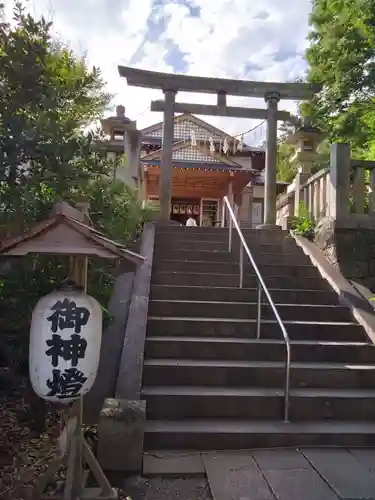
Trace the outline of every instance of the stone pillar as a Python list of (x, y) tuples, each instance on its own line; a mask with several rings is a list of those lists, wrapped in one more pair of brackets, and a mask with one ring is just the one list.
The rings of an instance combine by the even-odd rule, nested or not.
[(294, 216), (298, 217), (301, 214), (299, 214), (301, 198), (301, 171), (299, 170), (294, 180), (295, 185), (294, 206)]
[(147, 206), (148, 200), (148, 167), (146, 166), (143, 167), (142, 186), (142, 206), (145, 207)]
[(277, 228), (276, 223), (276, 181), (277, 159), (277, 118), (278, 104), (280, 97), (278, 93), (270, 92), (265, 95), (265, 100), (267, 104), (267, 125), (266, 148), (265, 182), (264, 197), (264, 224), (259, 227), (261, 228)]
[(248, 223), (250, 228), (254, 227), (253, 226), (252, 215), (253, 195), (254, 188), (253, 187), (253, 183), (251, 180), (251, 185), (252, 186), (248, 187), (249, 191), (248, 196), (248, 204), (247, 223)]
[(230, 176), (228, 186), (228, 199), (230, 204), (232, 208), (233, 210), (234, 208), (234, 198), (233, 191), (232, 176), (230, 172)]
[(160, 200), (161, 220), (166, 223), (170, 221), (172, 181), (172, 161), (174, 132), (174, 112), (176, 91), (170, 90), (164, 90), (165, 98), (165, 104), (163, 126), (162, 151), (160, 171)]
[(344, 218), (349, 215), (350, 183), (350, 172), (351, 168), (350, 149), (350, 144), (333, 144), (331, 148), (330, 167), (329, 204), (330, 204), (329, 209), (330, 216), (335, 220)]
[(127, 163), (126, 167), (128, 171), (128, 179), (126, 183), (132, 188), (137, 187), (140, 180), (140, 157), (141, 151), (142, 135), (140, 131), (133, 127), (127, 126), (124, 133), (124, 149), (126, 156)]

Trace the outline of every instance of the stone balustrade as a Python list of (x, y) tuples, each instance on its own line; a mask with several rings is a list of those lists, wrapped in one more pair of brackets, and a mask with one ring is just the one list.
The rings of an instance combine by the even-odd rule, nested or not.
[(355, 160), (351, 159), (349, 144), (333, 144), (331, 150), (330, 167), (321, 170), (313, 175), (300, 171), (288, 187), (286, 192), (277, 197), (277, 224), (285, 229), (289, 228), (293, 217), (300, 214), (301, 201), (308, 216), (317, 222), (327, 217), (333, 219), (337, 227), (348, 228), (375, 228), (375, 161)]

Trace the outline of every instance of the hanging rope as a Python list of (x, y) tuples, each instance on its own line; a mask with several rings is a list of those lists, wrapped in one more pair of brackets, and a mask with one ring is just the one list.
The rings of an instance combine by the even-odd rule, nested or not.
[(239, 137), (244, 136), (254, 131), (259, 128), (265, 124), (266, 124), (266, 119), (259, 124), (252, 128), (247, 131), (240, 134), (235, 135), (234, 138), (235, 138)]

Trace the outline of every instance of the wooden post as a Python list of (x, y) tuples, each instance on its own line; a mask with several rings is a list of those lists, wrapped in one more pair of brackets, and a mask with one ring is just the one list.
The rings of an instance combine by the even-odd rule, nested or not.
[[(83, 399), (82, 397), (74, 403), (67, 425), (67, 474), (63, 496), (46, 496), (44, 500), (80, 500), (84, 494), (85, 500), (116, 500), (118, 496), (116, 491), (111, 486), (90, 449), (84, 438), (83, 431)], [(71, 257), (69, 278), (87, 294), (87, 287), (88, 257), (80, 255)], [(100, 490), (94, 489), (90, 490), (89, 493), (85, 490), (88, 473), (84, 472), (83, 468), (84, 460), (94, 475), (100, 487)], [(39, 500), (47, 483), (57, 466), (55, 460), (51, 465), (41, 483), (36, 490), (34, 496), (34, 500)], [(90, 220), (88, 213), (89, 203), (82, 202), (77, 204), (77, 208), (84, 213), (84, 218), (83, 222), (89, 226)], [(74, 420), (73, 429), (73, 433), (69, 437), (68, 424)], [(61, 460), (66, 461), (66, 456), (62, 456)]]

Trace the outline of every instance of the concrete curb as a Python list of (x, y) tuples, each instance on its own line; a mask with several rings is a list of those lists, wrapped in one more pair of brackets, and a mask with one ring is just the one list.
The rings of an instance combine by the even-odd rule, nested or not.
[(146, 403), (140, 399), (141, 395), (144, 353), (147, 324), (149, 299), (154, 248), (155, 228), (154, 223), (146, 223), (143, 229), (140, 254), (147, 259), (137, 270), (134, 279), (134, 285), (130, 303), (129, 311), (117, 380), (115, 398), (106, 399), (102, 408), (100, 416), (100, 436), (98, 448), (98, 459), (103, 469), (107, 471), (118, 471), (130, 473), (140, 473), (142, 469), (144, 432), (146, 411)]
[(305, 238), (295, 234), (291, 230), (291, 234), (300, 248), (309, 256), (312, 262), (319, 271), (323, 278), (326, 279), (335, 292), (338, 294), (340, 303), (349, 308), (354, 318), (365, 330), (370, 340), (375, 344), (375, 316), (374, 309), (367, 299), (336, 269), (332, 265), (316, 245)]
[(155, 225), (152, 223), (147, 223), (144, 227), (141, 244), (141, 255), (146, 257), (146, 261), (137, 270), (134, 281), (134, 286), (130, 306), (121, 360), (116, 387), (115, 398), (134, 400), (139, 400), (141, 394), (144, 352), (147, 324), (149, 299), (154, 248), (155, 230)]

